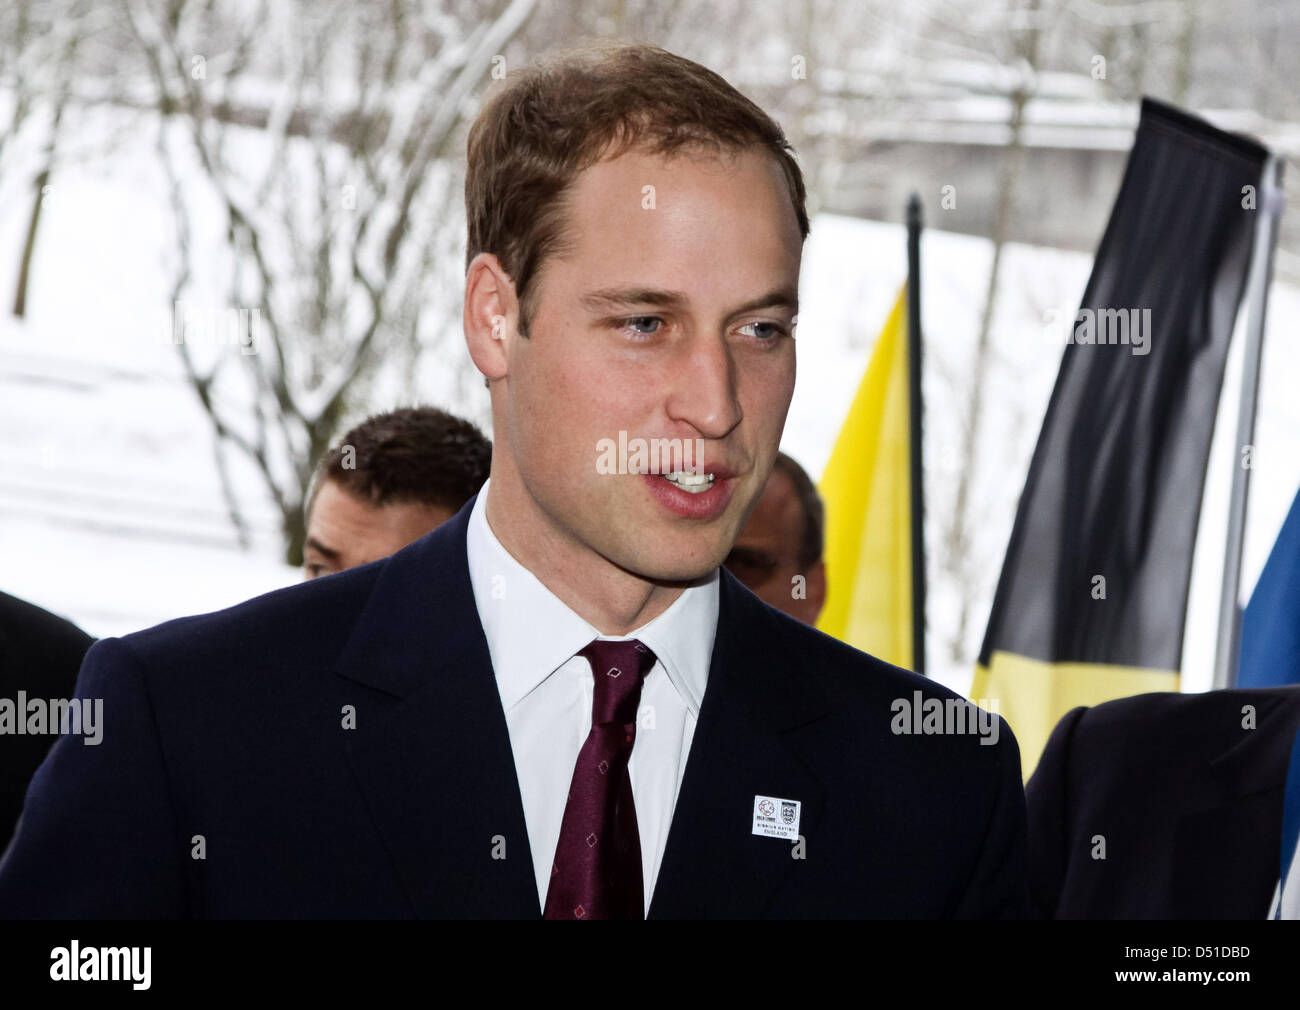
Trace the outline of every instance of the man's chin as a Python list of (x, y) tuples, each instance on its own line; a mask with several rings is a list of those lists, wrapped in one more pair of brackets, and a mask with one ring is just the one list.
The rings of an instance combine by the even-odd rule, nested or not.
[(707, 583), (719, 566), (715, 565), (703, 571), (693, 571), (688, 573), (678, 572), (671, 572), (650, 580), (663, 587), (687, 588)]
[(708, 582), (726, 555), (720, 553), (687, 561), (680, 556), (671, 558), (663, 557), (625, 557), (612, 559), (624, 570), (648, 582), (667, 587), (678, 587), (683, 588)]

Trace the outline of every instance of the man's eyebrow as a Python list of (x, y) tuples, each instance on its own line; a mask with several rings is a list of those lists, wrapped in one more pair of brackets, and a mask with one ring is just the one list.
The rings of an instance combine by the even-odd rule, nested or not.
[(591, 311), (600, 311), (649, 305), (670, 308), (682, 308), (687, 300), (678, 293), (661, 289), (641, 288), (614, 288), (585, 293), (579, 299)]
[(324, 556), (328, 561), (335, 561), (339, 559), (340, 555), (339, 551), (327, 547), (314, 537), (308, 537), (304, 546), (313, 550)]
[[(601, 311), (648, 306), (680, 309), (686, 305), (687, 299), (679, 293), (662, 289), (640, 288), (614, 288), (590, 292), (580, 296), (580, 301), (591, 311)], [(748, 301), (729, 311), (728, 318), (761, 308), (788, 308), (796, 315), (798, 310), (798, 293), (787, 289), (778, 289)]]
[(729, 315), (734, 316), (759, 309), (770, 308), (788, 308), (796, 316), (798, 312), (798, 292), (787, 289), (781, 289), (773, 291), (743, 304), (733, 309)]

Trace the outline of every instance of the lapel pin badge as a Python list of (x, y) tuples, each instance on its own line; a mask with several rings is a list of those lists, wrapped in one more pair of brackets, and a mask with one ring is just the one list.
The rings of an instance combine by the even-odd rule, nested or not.
[(794, 841), (799, 837), (799, 828), (801, 809), (801, 801), (756, 795), (754, 801), (752, 835), (784, 839)]

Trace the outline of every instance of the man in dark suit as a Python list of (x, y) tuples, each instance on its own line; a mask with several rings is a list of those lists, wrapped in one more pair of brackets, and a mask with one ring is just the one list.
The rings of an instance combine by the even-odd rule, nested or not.
[(1215, 691), (1204, 694), (1152, 693), (1071, 710), (1057, 725), (1026, 789), (1030, 831), (1030, 887), (1035, 914), (1045, 918), (1137, 919), (1264, 919), (1279, 878), (1282, 813), (1289, 753), (1300, 722), (1300, 687)]
[(793, 330), (806, 217), (802, 179), (779, 127), (714, 73), (658, 49), (625, 47), (572, 55), (516, 75), (489, 101), (470, 132), (466, 189), (469, 241), (464, 323), (470, 354), (491, 388), (495, 442), (489, 482), (455, 518), (387, 559), (95, 647), (81, 672), (80, 692), (105, 696), (105, 739), (94, 758), (60, 745), (36, 778), (25, 823), (0, 870), (0, 911), (14, 915), (654, 918), (685, 917), (1006, 917), (1024, 913), (1024, 812), (1017, 747), (1005, 724), (930, 682), (863, 655), (769, 608), (719, 568), (772, 469), (794, 384)]
[[(20, 697), (35, 699), (41, 704), (72, 697), (78, 669), (94, 639), (69, 621), (11, 595), (0, 593), (0, 699), (16, 703)], [(0, 851), (7, 844), (18, 818), (30, 779), (56, 739), (51, 733), (31, 734), (8, 731), (0, 716)], [(22, 719), (26, 714), (15, 711), (15, 719)]]

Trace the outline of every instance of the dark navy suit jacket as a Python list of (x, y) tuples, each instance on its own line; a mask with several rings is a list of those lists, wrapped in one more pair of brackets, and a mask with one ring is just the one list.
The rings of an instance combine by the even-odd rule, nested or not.
[[(1030, 886), (1034, 914), (1045, 919), (1265, 919), (1280, 869), (1284, 792), (1291, 745), (1300, 724), (1300, 686), (1268, 688), (1219, 690), (1199, 694), (1151, 693), (1073, 709), (1058, 723), (1026, 788), (1030, 823)], [(1105, 839), (1105, 859), (1097, 841)]]
[[(92, 747), (71, 736), (61, 738), (33, 780), (16, 837), (0, 866), (0, 917), (540, 917), (540, 906), (507, 726), (469, 580), (465, 544), (471, 502), (454, 519), (387, 559), (281, 590), (217, 613), (179, 620), (93, 646), (78, 677), (79, 696), (104, 698), (104, 741)], [(1025, 815), (1018, 749), (1004, 722), (995, 747), (968, 735), (894, 735), (893, 699), (954, 696), (944, 688), (858, 652), (771, 609), (723, 571), (719, 624), (708, 682), (648, 917), (1015, 917), (1025, 912)], [(752, 834), (755, 795), (800, 800), (802, 845)]]

